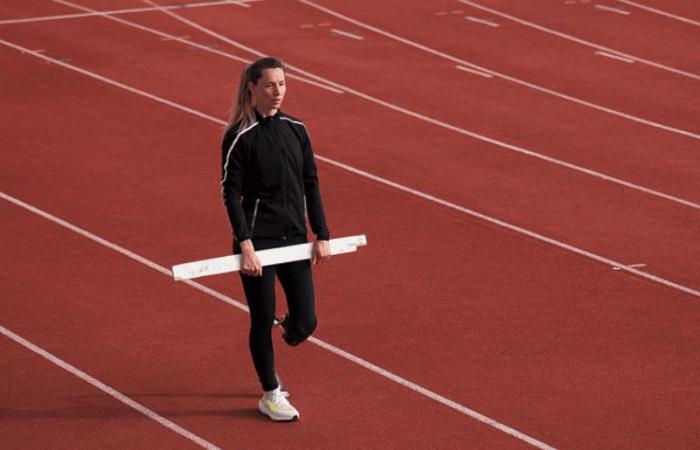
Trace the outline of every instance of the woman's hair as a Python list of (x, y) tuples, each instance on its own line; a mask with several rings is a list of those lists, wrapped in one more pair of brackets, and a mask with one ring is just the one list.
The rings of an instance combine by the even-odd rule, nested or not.
[(252, 100), (248, 86), (249, 82), (256, 83), (262, 76), (264, 70), (277, 68), (285, 70), (285, 65), (280, 59), (272, 57), (265, 57), (254, 62), (246, 67), (241, 75), (239, 87), (236, 97), (234, 99), (226, 131), (232, 128), (237, 122), (241, 122), (237, 130), (243, 130), (255, 122), (255, 113), (252, 104)]

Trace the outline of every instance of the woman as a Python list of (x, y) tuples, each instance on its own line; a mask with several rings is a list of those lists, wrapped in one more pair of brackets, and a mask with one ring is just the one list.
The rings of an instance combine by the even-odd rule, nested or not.
[[(281, 61), (274, 58), (263, 58), (248, 66), (242, 74), (236, 102), (222, 144), (222, 179), (223, 195), (234, 236), (234, 253), (241, 253), (241, 278), (251, 317), (249, 341), (253, 361), (264, 392), (257, 409), (275, 421), (297, 420), (300, 414), (288, 401), (276, 375), (271, 334), (275, 310), (275, 277), (279, 279), (285, 294), (289, 311), (282, 322), (284, 340), (290, 345), (297, 345), (309, 337), (316, 326), (311, 266), (330, 257), (329, 234), (322, 205), (316, 167), (308, 134), (303, 123), (279, 110), (286, 91), (285, 68)], [(306, 242), (306, 214), (316, 238), (311, 260), (262, 267), (254, 251)]]

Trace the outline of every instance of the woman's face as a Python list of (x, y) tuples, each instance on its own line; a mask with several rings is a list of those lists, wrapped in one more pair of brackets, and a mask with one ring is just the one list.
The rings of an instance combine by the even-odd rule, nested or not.
[(263, 115), (267, 115), (274, 114), (281, 106), (286, 90), (286, 85), (285, 74), (283, 70), (279, 68), (263, 69), (262, 76), (256, 83), (250, 82), (249, 87), (255, 108)]

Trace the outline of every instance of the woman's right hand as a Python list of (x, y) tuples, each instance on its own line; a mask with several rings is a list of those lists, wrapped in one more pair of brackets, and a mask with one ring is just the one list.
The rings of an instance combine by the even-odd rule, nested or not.
[(251, 240), (249, 239), (240, 243), (241, 251), (241, 271), (244, 275), (253, 276), (262, 276), (262, 266), (256, 254)]

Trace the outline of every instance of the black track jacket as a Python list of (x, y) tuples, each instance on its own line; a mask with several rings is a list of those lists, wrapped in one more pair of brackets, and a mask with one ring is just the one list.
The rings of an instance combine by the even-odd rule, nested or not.
[(256, 112), (256, 122), (241, 131), (237, 123), (226, 132), (222, 145), (222, 189), (224, 201), (236, 240), (240, 242), (250, 238), (274, 238), (285, 239), (289, 236), (306, 234), (306, 209), (312, 230), (319, 240), (328, 240), (330, 236), (326, 223), (321, 199), (316, 167), (309, 137), (303, 122), (281, 112), (264, 119)]

